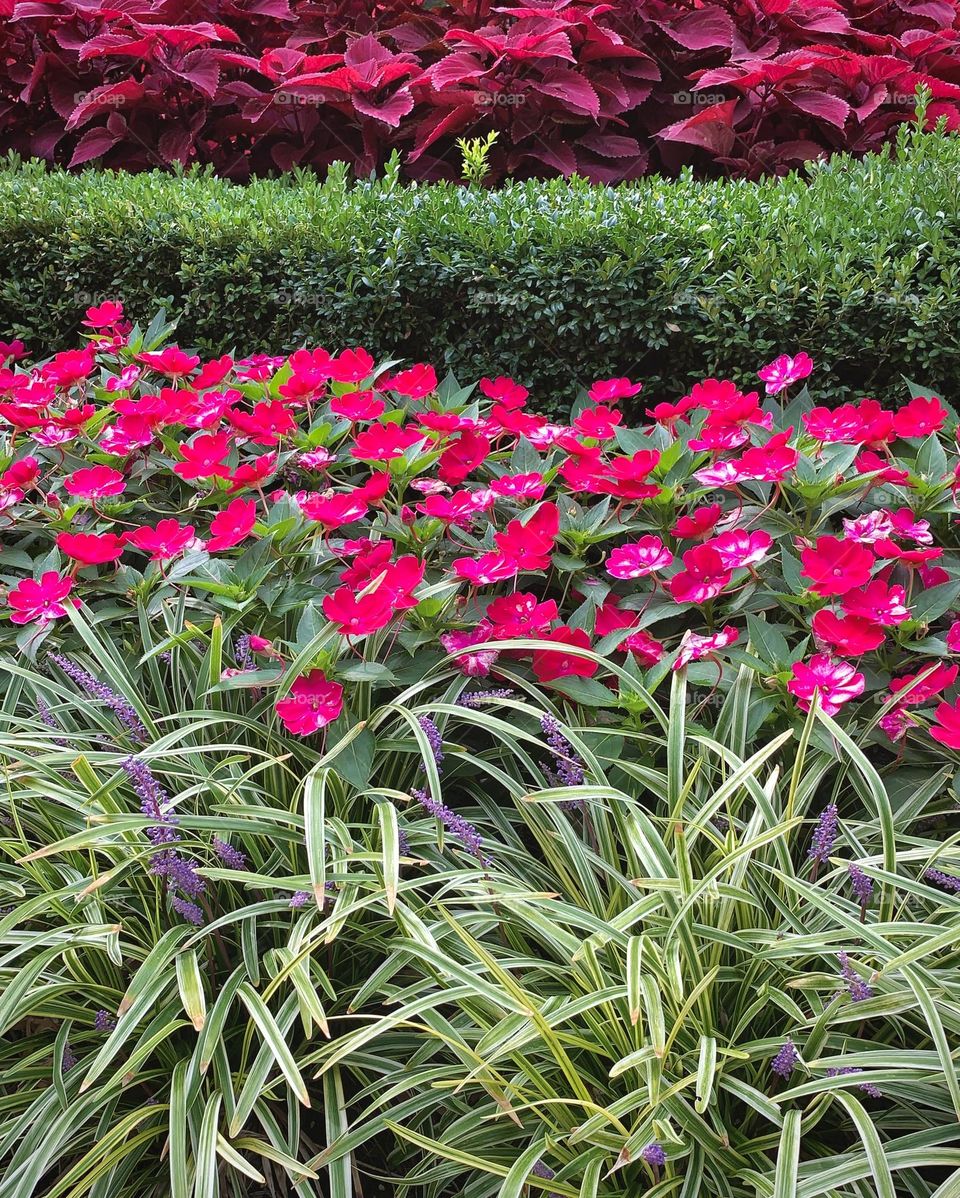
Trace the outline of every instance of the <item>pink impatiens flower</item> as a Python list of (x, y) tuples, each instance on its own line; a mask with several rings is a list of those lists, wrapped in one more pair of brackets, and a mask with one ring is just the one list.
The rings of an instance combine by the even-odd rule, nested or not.
[(718, 652), (739, 640), (739, 630), (728, 624), (720, 632), (706, 636), (695, 633), (689, 630), (684, 634), (678, 655), (672, 667), (675, 672), (691, 662), (714, 656)]
[(122, 493), (125, 487), (125, 477), (120, 471), (104, 466), (96, 466), (76, 471), (64, 479), (64, 488), (72, 495), (80, 498), (95, 499), (111, 497)]
[(9, 592), (7, 602), (12, 610), (10, 618), (13, 624), (24, 624), (36, 621), (42, 625), (67, 614), (63, 602), (72, 591), (74, 583), (69, 577), (62, 576), (55, 571), (46, 571), (39, 580), (25, 579)]
[(669, 580), (669, 588), (676, 602), (701, 604), (718, 595), (731, 580), (732, 574), (718, 551), (708, 544), (697, 546), (683, 554), (684, 569)]
[(590, 639), (585, 630), (562, 625), (541, 639), (545, 642), (552, 642), (558, 648), (536, 650), (533, 655), (533, 671), (540, 683), (571, 676), (590, 677), (598, 671), (598, 663), (576, 653), (564, 649), (564, 645), (574, 649), (590, 649)]
[(67, 556), (85, 565), (92, 565), (115, 561), (123, 554), (124, 542), (122, 538), (112, 533), (97, 534), (91, 533), (75, 533), (62, 532), (57, 535), (56, 542), (59, 549)]
[(960, 702), (952, 704), (941, 702), (936, 709), (934, 718), (936, 722), (930, 727), (930, 734), (935, 740), (949, 748), (960, 750)]
[(882, 644), (885, 638), (883, 628), (867, 619), (855, 615), (843, 619), (828, 609), (823, 609), (815, 614), (812, 621), (812, 628), (818, 643), (843, 656), (858, 656), (876, 649)]
[(847, 662), (834, 661), (828, 654), (820, 653), (810, 658), (808, 662), (796, 662), (793, 666), (793, 677), (787, 684), (787, 690), (798, 699), (798, 706), (805, 711), (809, 711), (814, 695), (818, 693), (821, 710), (829, 716), (836, 715), (843, 705), (862, 694), (866, 684), (864, 675), (858, 672)]
[(901, 585), (889, 585), (881, 579), (875, 579), (862, 588), (852, 589), (843, 594), (840, 600), (841, 606), (846, 614), (878, 623), (885, 626), (892, 626), (902, 623), (910, 618), (910, 610), (906, 604), (906, 592)]
[(606, 570), (612, 577), (623, 580), (634, 579), (646, 576), (671, 564), (674, 556), (655, 535), (640, 537), (638, 541), (615, 548), (611, 553), (605, 565)]
[(809, 376), (813, 369), (813, 360), (803, 351), (794, 356), (782, 355), (758, 371), (758, 376), (765, 384), (765, 390), (768, 395), (775, 395), (788, 387), (793, 383)]
[(490, 639), (492, 632), (489, 622), (483, 621), (473, 630), (454, 631), (440, 636), (441, 643), (448, 653), (455, 654), (455, 662), (463, 674), (472, 677), (480, 677), (489, 675), (499, 656), (499, 650), (486, 648), (484, 643)]
[(338, 718), (343, 706), (343, 686), (329, 680), (321, 670), (313, 670), (295, 681), (287, 697), (276, 703), (275, 710), (288, 732), (298, 736), (308, 736)]
[(212, 553), (231, 548), (245, 539), (253, 529), (256, 519), (256, 504), (254, 500), (246, 500), (238, 498), (233, 501), (213, 518), (210, 530), (213, 535), (207, 543), (207, 550)]
[(642, 388), (642, 383), (633, 384), (628, 378), (621, 377), (598, 381), (594, 382), (588, 393), (589, 397), (594, 403), (603, 404), (615, 404), (622, 398), (631, 397), (639, 393)]
[(898, 411), (893, 418), (893, 427), (897, 436), (905, 438), (922, 438), (940, 430), (946, 422), (947, 413), (937, 397), (923, 397), (917, 396)]
[(155, 527), (144, 526), (126, 534), (126, 542), (134, 545), (139, 549), (149, 554), (151, 561), (162, 561), (172, 558), (181, 552), (195, 537), (195, 528), (191, 525), (181, 526), (176, 518), (167, 518), (159, 521)]
[(874, 558), (870, 551), (853, 542), (842, 541), (832, 536), (818, 537), (815, 546), (802, 550), (802, 573), (811, 580), (809, 589), (822, 596), (842, 595), (851, 590), (867, 583), (870, 579)]
[(764, 531), (750, 532), (734, 529), (722, 533), (707, 543), (719, 554), (725, 567), (730, 570), (753, 566), (764, 560), (773, 543), (772, 537)]
[(911, 674), (892, 679), (890, 683), (890, 694), (901, 696), (898, 701), (899, 706), (913, 706), (922, 705), (954, 684), (960, 669), (957, 665), (933, 664)]

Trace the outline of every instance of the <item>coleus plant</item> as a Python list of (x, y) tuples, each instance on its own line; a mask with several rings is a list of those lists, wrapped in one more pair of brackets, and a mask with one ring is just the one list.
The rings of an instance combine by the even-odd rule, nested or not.
[(491, 177), (578, 173), (605, 182), (638, 177), (650, 170), (674, 172), (684, 165), (747, 176), (782, 171), (842, 148), (859, 154), (879, 147), (913, 111), (916, 88), (928, 88), (928, 120), (960, 125), (960, 17), (954, 4), (885, 0), (873, 5), (843, 5), (834, 0), (725, 0), (721, 3), (651, 0), (616, 6), (578, 0), (499, 5), (489, 0), (394, 0), (373, 6), (346, 0), (265, 0), (253, 7), (212, 0), (185, 6), (178, 0), (141, 0), (110, 9), (84, 0), (0, 0), (0, 147), (74, 166), (97, 160), (129, 170), (200, 162), (234, 178), (344, 160), (366, 175), (398, 148), (415, 178), (457, 177), (457, 137), (499, 134), (490, 161)]
[(351, 678), (388, 682), (399, 661), (453, 659), (465, 676), (494, 687), (505, 663), (574, 702), (643, 722), (646, 700), (672, 671), (683, 669), (709, 692), (729, 685), (731, 667), (746, 665), (764, 675), (771, 721), (819, 703), (826, 714), (868, 721), (883, 752), (900, 753), (908, 739), (960, 749), (960, 705), (956, 701), (960, 579), (948, 552), (956, 549), (957, 419), (946, 403), (920, 389), (895, 413), (868, 399), (832, 410), (814, 406), (804, 382), (815, 368), (807, 353), (784, 356), (758, 371), (765, 395), (716, 378), (698, 382), (685, 397), (649, 403), (642, 427), (627, 427), (618, 405), (642, 389), (628, 378), (601, 379), (577, 398), (567, 426), (534, 415), (522, 384), (502, 376), (464, 387), (424, 365), (376, 364), (364, 348), (206, 361), (170, 343), (162, 314), (148, 330), (131, 329), (118, 302), (89, 309), (86, 344), (29, 367), (21, 344), (1, 345), (0, 420), (6, 447), (1, 483), (8, 648), (36, 660), (71, 641), (71, 613), (87, 612), (97, 623), (140, 605), (155, 620), (174, 598), (200, 626), (224, 619), (242, 635), (242, 649), (223, 686), (272, 691), (276, 718), (297, 738), (352, 727)]

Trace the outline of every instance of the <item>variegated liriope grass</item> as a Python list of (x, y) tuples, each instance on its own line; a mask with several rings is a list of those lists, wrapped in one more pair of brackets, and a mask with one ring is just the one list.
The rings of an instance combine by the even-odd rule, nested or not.
[[(0, 1198), (323, 1194), (623, 1196), (952, 1195), (960, 1194), (958, 899), (924, 878), (928, 867), (957, 871), (950, 774), (899, 765), (878, 775), (853, 731), (815, 713), (798, 727), (767, 726), (763, 692), (746, 666), (705, 705), (682, 671), (653, 696), (631, 679), (631, 715), (579, 712), (503, 670), (511, 694), (463, 705), (461, 692), (480, 689), (444, 663), (384, 703), (370, 687), (362, 721), (337, 744), (306, 747), (283, 737), (269, 717), (273, 697), (222, 686), (222, 630), (200, 633), (181, 615), (166, 639), (145, 639), (141, 661), (129, 661), (78, 619), (89, 653), (83, 664), (130, 702), (148, 733), (136, 744), (108, 709), (51, 672), (7, 663), (3, 704), (0, 857)], [(123, 760), (136, 755), (172, 798), (180, 850), (204, 879), (202, 926), (179, 920), (150, 864), (154, 850)], [(470, 853), (410, 796), (422, 787), (471, 821), (483, 836), (482, 854)], [(583, 785), (553, 786), (542, 715), (556, 716)], [(834, 801), (840, 830), (825, 861), (809, 858), (812, 824)], [(874, 883), (869, 901), (861, 904), (849, 883), (851, 862)], [(213, 848), (214, 836), (244, 855), (243, 868), (227, 867)], [(784, 1077), (770, 1067), (788, 1039), (797, 1057)], [(438, 767), (422, 716), (441, 730), (444, 762)], [(652, 1144), (663, 1149), (662, 1166), (643, 1159)]]

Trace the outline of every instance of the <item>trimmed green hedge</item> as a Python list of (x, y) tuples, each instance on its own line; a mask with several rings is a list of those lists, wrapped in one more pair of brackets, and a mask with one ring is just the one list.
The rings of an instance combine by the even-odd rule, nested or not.
[(182, 314), (178, 339), (209, 351), (288, 350), (302, 344), (363, 344), (375, 354), (450, 364), (462, 378), (509, 372), (532, 387), (540, 405), (569, 400), (578, 383), (622, 373), (646, 381), (644, 399), (676, 397), (697, 377), (723, 373), (747, 381), (759, 365), (781, 352), (809, 351), (818, 362), (818, 391), (836, 399), (900, 394), (902, 373), (956, 399), (960, 391), (960, 140), (912, 133), (903, 137), (898, 158), (835, 159), (817, 168), (810, 183), (795, 177), (756, 183), (647, 180), (613, 189), (561, 181), (518, 183), (493, 192), (447, 185), (402, 186), (391, 169), (382, 180), (350, 183), (337, 171), (324, 183), (304, 174), (238, 186), (204, 175), (60, 173), (31, 164), (0, 169), (0, 334), (21, 335), (36, 352), (48, 352), (73, 336), (86, 306), (105, 298), (122, 298), (135, 318), (149, 317), (160, 305)]

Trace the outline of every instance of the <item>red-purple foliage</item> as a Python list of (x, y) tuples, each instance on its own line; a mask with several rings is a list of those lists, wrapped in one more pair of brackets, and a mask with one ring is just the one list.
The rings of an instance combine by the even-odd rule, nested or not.
[(367, 174), (396, 147), (415, 178), (457, 177), (456, 137), (500, 131), (491, 161), (494, 178), (578, 172), (603, 182), (632, 178), (657, 169), (671, 174), (688, 162), (703, 171), (755, 176), (841, 149), (859, 153), (878, 147), (913, 110), (915, 87), (923, 82), (933, 91), (928, 116), (960, 128), (960, 4), (951, 0), (628, 0), (613, 4), (558, 0), (500, 5), (488, 0), (131, 0), (0, 0), (0, 147), (74, 166), (96, 160), (128, 170), (199, 161), (234, 179), (300, 165), (321, 169), (340, 158)]

